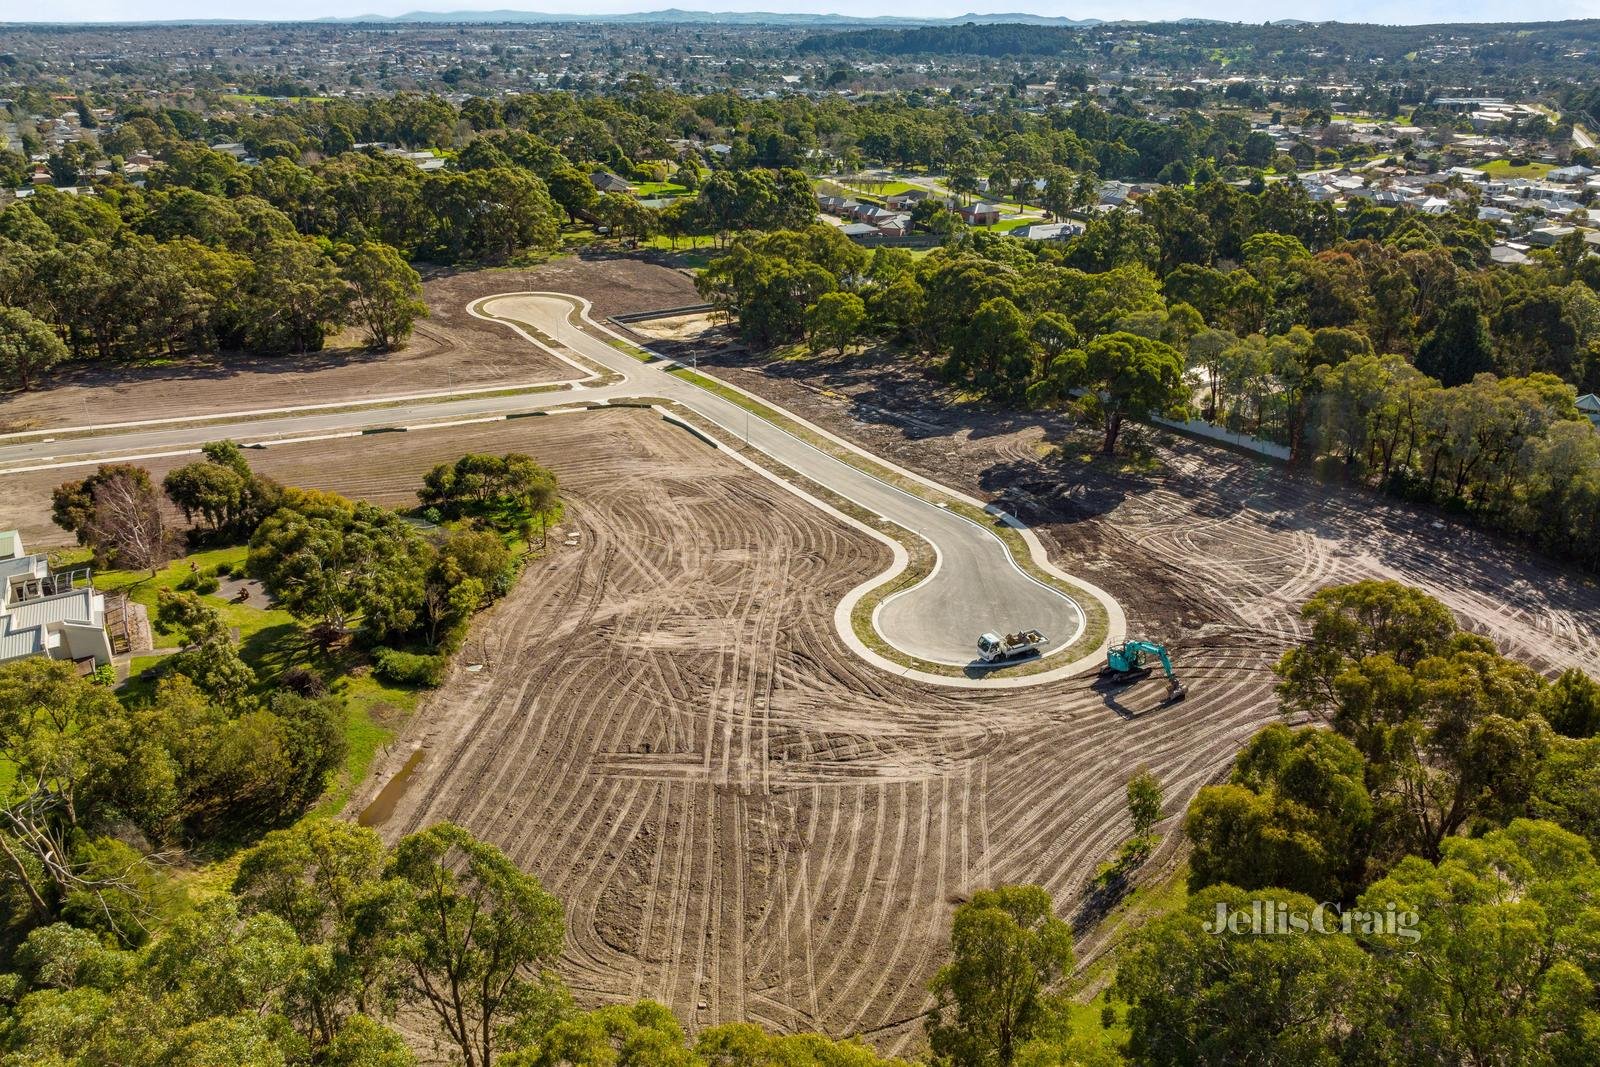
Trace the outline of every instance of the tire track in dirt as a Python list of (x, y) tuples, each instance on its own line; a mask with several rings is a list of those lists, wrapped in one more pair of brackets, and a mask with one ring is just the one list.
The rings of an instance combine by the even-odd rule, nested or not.
[[(463, 431), (450, 450), (527, 450), (558, 471), (579, 545), (554, 544), (471, 635), (485, 670), (458, 677), (417, 713), (391, 760), (424, 738), (435, 748), (384, 833), (390, 837), (439, 817), (458, 818), (562, 893), (568, 904), (568, 974), (586, 1004), (658, 997), (692, 1029), (742, 1016), (780, 1029), (862, 1033), (887, 1051), (915, 1050), (927, 981), (942, 960), (952, 902), (975, 889), (1017, 879), (1045, 884), (1069, 915), (1101, 864), (1129, 833), (1122, 786), (1139, 766), (1150, 766), (1166, 785), (1166, 834), (1195, 791), (1220, 773), (1248, 735), (1276, 717), (1270, 664), (1301, 631), (1298, 604), (1321, 584), (1410, 569), (1445, 587), (1467, 624), (1549, 652), (1552, 662), (1593, 649), (1597, 598), (1588, 590), (1466, 552), (1422, 566), (1425, 544), (1381, 535), (1385, 518), (1180, 457), (1172, 484), (1128, 497), (1103, 516), (1045, 531), (1114, 582), (1138, 632), (1172, 643), (1191, 698), (1164, 708), (1159, 678), (1105, 693), (1079, 681), (998, 695), (919, 686), (867, 666), (842, 647), (830, 624), (836, 598), (883, 564), (882, 547), (828, 520), (646, 413), (615, 411)], [(354, 477), (376, 498), (413, 491), (425, 458), (419, 443), (375, 440)], [(261, 459), (320, 471), (328, 489), (342, 453), (333, 444)]]

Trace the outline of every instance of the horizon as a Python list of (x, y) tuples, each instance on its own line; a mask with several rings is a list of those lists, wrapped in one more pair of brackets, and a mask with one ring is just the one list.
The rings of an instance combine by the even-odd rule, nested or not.
[(599, 20), (678, 10), (718, 15), (759, 14), (867, 19), (881, 17), (947, 20), (970, 14), (984, 16), (1011, 14), (1039, 17), (1138, 22), (1169, 22), (1192, 19), (1248, 24), (1282, 21), (1333, 22), (1349, 24), (1404, 25), (1558, 22), (1600, 17), (1600, 0), (1557, 0), (1530, 20), (1521, 7), (1502, 0), (1468, 0), (1464, 3), (1447, 3), (1442, 0), (1402, 0), (1398, 3), (1358, 0), (1353, 3), (1313, 0), (1283, 5), (1272, 0), (1224, 0), (1199, 12), (1192, 0), (1162, 0), (1141, 6), (1135, 15), (1120, 7), (1104, 11), (1099, 4), (1064, 10), (1060, 5), (1000, 2), (987, 4), (953, 0), (937, 0), (913, 16), (897, 5), (873, 2), (847, 14), (836, 1), (749, 3), (738, 0), (711, 0), (653, 5), (627, 0), (516, 2), (430, 3), (426, 0), (345, 0), (332, 4), (315, 0), (284, 0), (275, 6), (277, 18), (243, 18), (211, 0), (60, 0), (52, 5), (51, 18), (39, 18), (37, 0), (0, 0), (0, 26), (118, 25), (224, 22), (265, 25), (373, 18), (388, 21), (414, 14), (480, 16), (486, 12), (508, 12), (521, 16), (544, 15), (568, 19), (590, 15)]

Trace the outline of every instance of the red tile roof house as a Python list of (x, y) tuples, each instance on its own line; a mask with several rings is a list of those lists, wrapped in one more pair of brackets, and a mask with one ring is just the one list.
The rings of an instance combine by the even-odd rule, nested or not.
[(980, 202), (957, 209), (958, 213), (967, 224), (975, 226), (983, 226), (992, 225), (1000, 221), (1000, 208), (994, 204)]
[(897, 211), (907, 211), (914, 207), (917, 203), (930, 198), (933, 194), (926, 190), (920, 189), (913, 189), (886, 197), (885, 202), (888, 207)]

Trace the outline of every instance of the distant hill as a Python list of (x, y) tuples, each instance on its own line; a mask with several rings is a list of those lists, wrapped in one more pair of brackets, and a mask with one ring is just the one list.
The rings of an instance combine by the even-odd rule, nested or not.
[(972, 24), (1020, 24), (1069, 27), (1090, 27), (1102, 24), (1100, 19), (1074, 19), (1025, 13), (971, 14), (946, 19), (905, 16), (877, 16), (871, 17), (829, 14), (765, 12), (713, 12), (676, 9), (620, 14), (563, 14), (503, 9), (486, 11), (416, 11), (396, 16), (370, 15), (322, 18), (313, 21), (344, 24), (531, 23), (677, 23), (808, 27), (843, 26), (908, 27)]
[(1081, 31), (1093, 27), (1080, 24), (1022, 24), (1011, 22), (969, 23), (926, 25), (917, 28), (871, 29), (852, 29), (841, 32), (819, 32), (805, 38), (797, 47), (801, 52), (828, 54), (840, 52), (866, 51), (891, 55), (969, 55), (994, 57), (1058, 55), (1066, 48), (1081, 43)]

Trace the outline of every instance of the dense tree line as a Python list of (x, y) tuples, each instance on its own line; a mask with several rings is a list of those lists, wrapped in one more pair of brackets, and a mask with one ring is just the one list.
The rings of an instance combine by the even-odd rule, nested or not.
[(5, 716), (5, 747), (0, 759), (17, 776), (5, 789), (0, 848), (7, 860), (0, 875), (0, 917), (10, 946), (35, 927), (66, 918), (120, 944), (141, 945), (159, 917), (160, 895), (147, 895), (143, 851), (160, 851), (225, 831), (237, 833), (272, 825), (320, 796), (327, 774), (345, 759), (344, 711), (336, 701), (269, 687), (254, 687), (215, 611), (191, 597), (171, 609), (188, 643), (150, 699), (126, 705), (102, 685), (76, 676), (72, 664), (39, 657), (0, 667), (0, 704)]
[(335, 246), (299, 235), (286, 215), (250, 193), (233, 199), (186, 188), (79, 198), (44, 188), (0, 211), (0, 382), (21, 388), (36, 386), (44, 370), (68, 357), (133, 360), (234, 348), (266, 354), (315, 351), (346, 320), (363, 327), (367, 343), (380, 351), (400, 343), (424, 311), (418, 274), (388, 247), (365, 240)]
[(1187, 410), (1220, 426), (1289, 446), (1294, 460), (1413, 499), (1457, 509), (1483, 525), (1530, 540), (1553, 555), (1600, 567), (1600, 440), (1574, 407), (1575, 395), (1600, 388), (1600, 264), (1575, 241), (1565, 242), (1529, 268), (1487, 266), (1488, 235), (1466, 212), (1429, 217), (1373, 208), (1342, 217), (1285, 182), (1254, 193), (1213, 182), (1189, 191), (1165, 190), (1092, 221), (1081, 237), (1048, 247), (975, 231), (919, 259), (900, 249), (864, 250), (827, 228), (743, 236), (696, 279), (702, 293), (736, 319), (741, 336), (760, 348), (808, 339), (813, 348), (842, 351), (858, 340), (884, 341), (931, 362), (947, 381), (1001, 403), (1040, 406), (1071, 404), (1102, 428), (1109, 451), (1125, 418)]
[[(1117, 992), (1129, 1001), (1130, 1057), (1135, 1063), (1584, 1063), (1600, 1055), (1600, 968), (1589, 946), (1600, 875), (1596, 780), (1600, 770), (1600, 684), (1572, 669), (1553, 682), (1500, 655), (1485, 638), (1458, 630), (1448, 609), (1420, 592), (1389, 581), (1325, 589), (1304, 606), (1310, 636), (1277, 665), (1285, 712), (1310, 712), (1324, 725), (1268, 728), (1245, 746), (1227, 783), (1201, 789), (1183, 825), (1193, 847), (1190, 906), (1135, 934), (1119, 965)], [(1308, 918), (1322, 902), (1326, 929), (1285, 928), (1265, 936), (1214, 931), (1219, 909), (1249, 912), (1256, 901)], [(1341, 908), (1367, 915), (1349, 931), (1340, 927)], [(1408, 914), (1412, 937), (1386, 917)]]
[[(847, 168), (867, 163), (945, 167), (957, 192), (972, 193), (986, 177), (992, 191), (1039, 202), (1060, 213), (1092, 202), (1096, 176), (1197, 183), (1193, 206), (1161, 207), (1154, 244), (1145, 230), (1129, 234), (1162, 276), (1177, 266), (1237, 258), (1240, 211), (1256, 216), (1243, 226), (1291, 232), (1320, 252), (1345, 224), (1333, 210), (1294, 204), (1292, 187), (1273, 187), (1258, 210), (1212, 179), (1285, 162), (1238, 115), (1182, 111), (1176, 121), (1161, 123), (1094, 103), (1036, 113), (1005, 104), (975, 111), (920, 97), (746, 99), (733, 93), (690, 96), (661, 89), (640, 78), (613, 95), (534, 94), (505, 101), (472, 99), (458, 107), (438, 97), (406, 93), (368, 101), (306, 101), (263, 115), (213, 114), (127, 102), (101, 144), (113, 163), (142, 150), (160, 161), (141, 190), (113, 175), (94, 178), (97, 198), (64, 198), (42, 190), (0, 213), (0, 304), (16, 310), (0, 319), (0, 381), (26, 388), (63, 355), (38, 324), (50, 325), (76, 357), (141, 358), (223, 348), (275, 352), (315, 350), (341, 322), (358, 323), (374, 348), (392, 347), (420, 312), (415, 278), (400, 259), (494, 263), (555, 248), (561, 215), (628, 237), (717, 235), (803, 226), (813, 210), (804, 168), (825, 160)], [(639, 180), (673, 179), (691, 190), (658, 212), (625, 193), (598, 195), (588, 175), (599, 168)], [(433, 173), (375, 149), (377, 143), (441, 151), (448, 165)], [(1534, 303), (1506, 319), (1506, 331), (1531, 333), (1551, 318), (1548, 307)], [(258, 158), (249, 167), (207, 144), (236, 139)], [(1080, 253), (1085, 265), (1126, 255), (1105, 241)], [(724, 154), (682, 145), (683, 139), (729, 144)], [(1307, 285), (1338, 286), (1336, 264)], [(1370, 217), (1350, 226), (1354, 237), (1383, 223)], [(1557, 337), (1551, 359), (1569, 359), (1571, 346)], [(82, 171), (63, 161), (63, 182), (82, 181)], [(1194, 224), (1203, 215), (1215, 224), (1209, 235)]]

